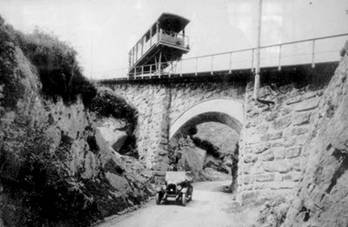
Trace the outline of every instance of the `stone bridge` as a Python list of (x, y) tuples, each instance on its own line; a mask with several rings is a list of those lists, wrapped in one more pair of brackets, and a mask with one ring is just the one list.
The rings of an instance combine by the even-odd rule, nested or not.
[(157, 171), (165, 171), (168, 166), (168, 148), (170, 139), (179, 132), (183, 132), (191, 127), (200, 123), (213, 121), (225, 124), (240, 133), (238, 171), (238, 192), (245, 199), (263, 192), (287, 192), (292, 190), (300, 179), (306, 157), (302, 152), (302, 146), (310, 135), (318, 104), (321, 95), (338, 63), (322, 63), (313, 68), (309, 65), (284, 68), (280, 71), (269, 68), (262, 71), (263, 79), (259, 97), (266, 102), (255, 102), (252, 98), (252, 72), (248, 70), (242, 71), (238, 74), (231, 74), (177, 77), (171, 78), (155, 78), (144, 80), (116, 80), (102, 81), (101, 85), (109, 87), (118, 95), (123, 97), (138, 110), (137, 144), (140, 158), (148, 168)]
[(130, 103), (136, 107), (139, 111), (137, 135), (137, 140), (139, 153), (148, 168), (156, 170), (166, 170), (168, 162), (167, 152), (168, 150), (168, 141), (177, 133), (200, 123), (211, 121), (220, 122), (225, 124), (240, 132), (244, 121), (243, 110), (246, 80), (242, 81), (224, 80), (207, 82), (207, 80), (187, 80), (171, 82), (159, 80), (154, 81), (125, 83), (112, 83), (108, 85), (119, 95), (123, 97)]

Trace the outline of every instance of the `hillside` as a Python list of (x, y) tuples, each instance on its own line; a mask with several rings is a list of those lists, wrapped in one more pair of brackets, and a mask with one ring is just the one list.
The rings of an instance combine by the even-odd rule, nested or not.
[(137, 111), (114, 93), (105, 89), (98, 89), (84, 77), (76, 59), (76, 52), (65, 43), (50, 35), (35, 30), (32, 34), (24, 34), (7, 25), (0, 17), (0, 172), (0, 226), (87, 226), (100, 219), (138, 205), (152, 194), (152, 188), (148, 183), (151, 179), (137, 159), (136, 142), (133, 132), (137, 122)]

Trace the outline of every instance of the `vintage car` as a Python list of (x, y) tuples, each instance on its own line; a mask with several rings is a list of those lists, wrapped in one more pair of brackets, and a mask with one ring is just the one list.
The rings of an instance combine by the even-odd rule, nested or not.
[(188, 172), (180, 171), (167, 171), (165, 177), (165, 185), (163, 185), (157, 189), (156, 198), (156, 204), (159, 204), (169, 202), (169, 201), (178, 202), (182, 205), (185, 206), (187, 202), (192, 200), (192, 198), (193, 186), (191, 185), (192, 181), (192, 177), (190, 177)]

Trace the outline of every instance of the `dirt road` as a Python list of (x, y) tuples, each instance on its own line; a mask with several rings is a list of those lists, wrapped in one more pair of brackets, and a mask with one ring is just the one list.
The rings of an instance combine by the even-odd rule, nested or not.
[(222, 185), (228, 185), (228, 182), (223, 182), (202, 182), (194, 184), (193, 201), (187, 203), (186, 207), (172, 204), (166, 205), (155, 205), (154, 199), (144, 206), (145, 207), (128, 214), (109, 220), (97, 226), (100, 227), (180, 227), (246, 227), (255, 222), (257, 214), (257, 209), (250, 209), (240, 212), (233, 211), (232, 207), (233, 205), (232, 195), (230, 194), (221, 192)]

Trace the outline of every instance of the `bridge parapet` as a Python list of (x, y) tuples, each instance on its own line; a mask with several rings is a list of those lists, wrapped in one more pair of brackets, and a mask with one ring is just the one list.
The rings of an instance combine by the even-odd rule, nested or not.
[[(140, 66), (132, 73), (128, 75), (128, 68), (124, 68), (109, 76), (109, 79), (113, 78), (118, 81), (127, 80), (143, 80), (163, 78), (172, 78), (192, 76), (214, 76), (224, 74), (228, 74), (253, 73), (255, 66), (256, 48), (248, 48), (199, 56), (186, 58), (177, 61), (165, 62), (170, 66), (160, 71), (153, 71), (154, 65), (146, 65)], [(265, 69), (270, 68), (281, 71), (285, 68), (307, 65), (313, 68), (320, 63), (339, 62), (339, 52), (342, 48), (342, 44), (348, 39), (348, 33), (343, 33), (335, 35), (319, 37), (314, 38), (269, 45), (261, 46), (261, 58), (260, 67)], [(149, 69), (148, 71), (144, 69)]]

